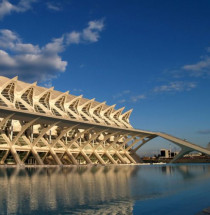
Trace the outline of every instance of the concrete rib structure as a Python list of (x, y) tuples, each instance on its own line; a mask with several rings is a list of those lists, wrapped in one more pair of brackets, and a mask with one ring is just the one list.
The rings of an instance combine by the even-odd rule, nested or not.
[(115, 105), (108, 106), (105, 102), (101, 103), (94, 100), (72, 95), (67, 92), (63, 93), (50, 88), (39, 87), (36, 83), (31, 84), (19, 81), (17, 77), (11, 79), (4, 77), (0, 77), (0, 115), (1, 119), (0, 124), (0, 164), (13, 164), (22, 165), (27, 164), (48, 165), (52, 164), (56, 165), (87, 164), (135, 164), (141, 161), (136, 153), (139, 148), (152, 139), (158, 136), (173, 142), (182, 148), (181, 153), (172, 161), (174, 161), (185, 154), (195, 150), (210, 155), (210, 150), (201, 147), (191, 143), (163, 133), (146, 131), (134, 129), (129, 122), (129, 118), (132, 110), (123, 113), (123, 108), (119, 109), (115, 109)]

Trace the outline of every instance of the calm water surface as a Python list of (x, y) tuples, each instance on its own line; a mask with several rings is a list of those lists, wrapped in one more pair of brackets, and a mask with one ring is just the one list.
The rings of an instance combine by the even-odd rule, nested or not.
[(141, 215), (146, 214), (171, 214), (196, 214), (204, 208), (210, 207), (210, 165), (185, 165), (143, 166), (108, 166), (54, 168), (30, 168), (26, 169), (8, 168), (0, 168), (0, 214), (25, 214), (29, 215), (64, 214), (127, 214), (137, 214)]

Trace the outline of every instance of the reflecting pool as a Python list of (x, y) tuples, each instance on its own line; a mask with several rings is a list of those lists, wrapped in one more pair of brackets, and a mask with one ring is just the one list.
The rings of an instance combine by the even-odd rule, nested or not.
[(162, 165), (128, 166), (96, 166), (88, 167), (84, 166), (57, 168), (29, 168), (25, 169), (15, 168), (0, 168), (0, 214), (32, 214), (36, 215), (57, 214), (119, 214), (171, 214), (197, 214), (205, 208), (210, 207), (210, 165), (207, 164), (203, 165), (198, 164), (190, 165)]

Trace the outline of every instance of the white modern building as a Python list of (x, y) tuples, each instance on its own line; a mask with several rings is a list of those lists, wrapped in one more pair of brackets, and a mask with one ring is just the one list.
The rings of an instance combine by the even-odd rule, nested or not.
[(129, 118), (132, 111), (123, 112), (123, 108), (119, 109), (115, 109), (115, 105), (109, 106), (104, 102), (100, 103), (93, 99), (89, 100), (80, 96), (74, 96), (67, 92), (63, 93), (50, 88), (39, 87), (36, 83), (31, 84), (19, 81), (17, 77), (11, 79), (4, 77), (0, 77), (0, 164), (15, 164), (20, 165), (29, 164), (42, 165), (56, 165), (99, 164), (135, 164), (141, 161), (136, 153), (139, 148), (152, 139), (159, 136), (172, 142), (180, 146), (183, 150), (172, 160), (174, 161), (185, 154), (195, 150), (210, 155), (210, 150), (204, 148), (164, 133), (146, 131), (134, 129), (129, 122)]

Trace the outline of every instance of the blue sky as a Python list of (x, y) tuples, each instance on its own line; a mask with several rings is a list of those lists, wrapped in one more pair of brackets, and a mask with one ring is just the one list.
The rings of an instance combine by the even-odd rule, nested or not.
[[(204, 0), (178, 0), (174, 1), (160, 0), (112, 0), (55, 0), (51, 1), (31, 0), (0, 0), (0, 75), (11, 77), (18, 75), (19, 79), (30, 82), (38, 81), (41, 86), (53, 86), (57, 89), (64, 92), (68, 90), (73, 94), (95, 99), (101, 102), (106, 101), (108, 105), (117, 104), (117, 109), (126, 106), (125, 110), (134, 109), (130, 119), (133, 127), (155, 131), (162, 131), (188, 140), (205, 147), (210, 140), (210, 116), (209, 112), (210, 98), (210, 0)], [(161, 139), (144, 146), (146, 151), (157, 150), (166, 142)]]

